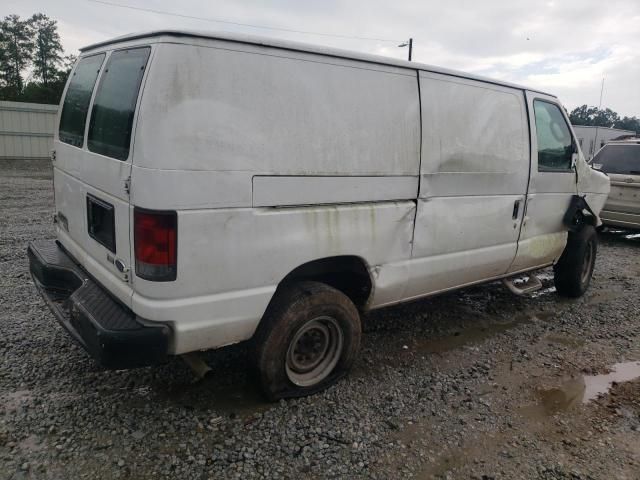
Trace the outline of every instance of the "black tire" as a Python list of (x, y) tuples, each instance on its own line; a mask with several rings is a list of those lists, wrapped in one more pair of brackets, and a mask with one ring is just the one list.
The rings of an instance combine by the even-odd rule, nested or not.
[(586, 291), (590, 283), (594, 268), (596, 259), (598, 240), (595, 228), (591, 225), (585, 224), (578, 232), (569, 232), (567, 244), (563, 253), (559, 260), (554, 267), (554, 281), (556, 289), (559, 295), (576, 298), (582, 296)]
[(359, 313), (352, 301), (341, 292), (323, 283), (311, 281), (305, 281), (279, 288), (269, 306), (253, 339), (256, 368), (260, 386), (268, 399), (274, 401), (284, 398), (307, 396), (325, 389), (347, 374), (359, 351), (361, 336), (361, 327)]

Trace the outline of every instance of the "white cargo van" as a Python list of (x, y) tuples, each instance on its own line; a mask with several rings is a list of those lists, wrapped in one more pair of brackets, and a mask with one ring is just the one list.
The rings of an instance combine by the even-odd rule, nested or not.
[(608, 178), (586, 165), (565, 112), (557, 97), (511, 84), (421, 64), (293, 43), (238, 35), (159, 31), (120, 38), (85, 47), (69, 79), (60, 110), (53, 155), (57, 240), (32, 242), (28, 251), (33, 279), (64, 328), (105, 367), (122, 368), (150, 365), (175, 355), (251, 340), (261, 384), (269, 399), (304, 395), (326, 388), (348, 370), (357, 355), (361, 333), (361, 312), (500, 278), (518, 294), (540, 286), (533, 274), (526, 285), (517, 287), (511, 277), (554, 264), (557, 293), (579, 297), (589, 284), (595, 261), (597, 215), (610, 192)]

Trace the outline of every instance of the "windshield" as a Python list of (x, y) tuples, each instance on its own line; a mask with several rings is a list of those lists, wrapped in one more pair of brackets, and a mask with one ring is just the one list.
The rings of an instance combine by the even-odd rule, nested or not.
[(640, 175), (640, 144), (615, 145), (611, 144), (604, 146), (594, 157), (592, 162), (595, 167), (606, 173), (617, 174), (623, 174)]

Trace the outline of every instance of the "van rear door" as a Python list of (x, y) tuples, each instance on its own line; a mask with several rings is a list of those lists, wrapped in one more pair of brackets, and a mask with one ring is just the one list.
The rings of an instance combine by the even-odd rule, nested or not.
[(83, 56), (78, 62), (68, 84), (61, 110), (58, 135), (55, 142), (54, 173), (55, 198), (59, 240), (93, 276), (125, 304), (130, 304), (129, 272), (131, 261), (130, 205), (129, 200), (132, 146), (131, 141), (137, 102), (150, 53), (150, 47), (136, 47)]

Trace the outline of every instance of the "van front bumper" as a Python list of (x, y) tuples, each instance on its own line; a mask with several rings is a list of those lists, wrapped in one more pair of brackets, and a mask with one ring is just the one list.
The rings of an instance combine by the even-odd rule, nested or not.
[(170, 329), (167, 325), (146, 321), (136, 316), (130, 309), (114, 298), (99, 284), (54, 240), (43, 240), (30, 243), (27, 251), (30, 264), (30, 272), (36, 286), (58, 321), (81, 346), (105, 368), (114, 369), (134, 368), (161, 363), (167, 359), (170, 335)]

